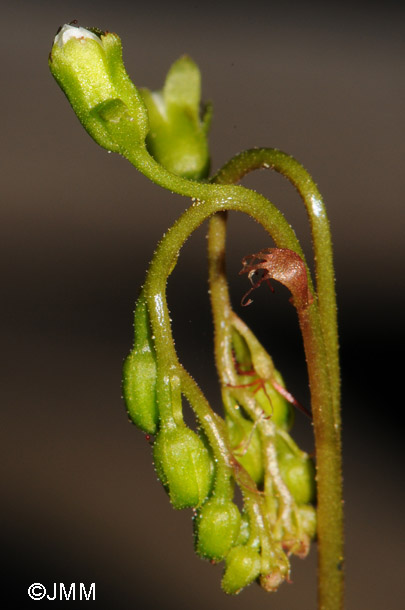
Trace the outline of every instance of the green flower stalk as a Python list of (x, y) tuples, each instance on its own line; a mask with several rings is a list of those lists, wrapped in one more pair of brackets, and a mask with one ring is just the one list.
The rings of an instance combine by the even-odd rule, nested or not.
[[(185, 55), (172, 64), (161, 91), (138, 90), (128, 77), (123, 64), (121, 42), (116, 34), (69, 24), (62, 27), (55, 38), (49, 60), (50, 69), (86, 130), (98, 144), (127, 158), (141, 172), (158, 185), (192, 199), (192, 204), (160, 240), (135, 309), (133, 348), (124, 364), (123, 393), (129, 416), (144, 433), (155, 436), (153, 454), (156, 471), (175, 509), (194, 508), (195, 551), (206, 560), (226, 562), (221, 586), (226, 593), (235, 594), (255, 580), (267, 591), (275, 591), (290, 574), (289, 554), (306, 557), (312, 539), (317, 532), (319, 555), (319, 609), (326, 610), (343, 609), (343, 556), (339, 374), (335, 299), (330, 234), (323, 202), (309, 174), (292, 158), (274, 149), (255, 149), (239, 154), (208, 181), (210, 159), (207, 136), (211, 117), (211, 105), (200, 114), (201, 77), (197, 65)], [(225, 272), (226, 212), (240, 211), (259, 221), (277, 246), (243, 260), (244, 269), (253, 285), (243, 300), (266, 278), (277, 279), (290, 289), (302, 333), (308, 366), (316, 453), (315, 465), (306, 453), (300, 450), (290, 435), (293, 419), (293, 406), (300, 406), (288, 391), (269, 354), (245, 323), (232, 311)], [(224, 409), (224, 419), (212, 410), (203, 394), (179, 360), (174, 346), (166, 297), (166, 283), (175, 266), (181, 247), (189, 236), (206, 220), (211, 218), (208, 245), (209, 278), (215, 334), (215, 355)], [(235, 184), (246, 172), (263, 166), (281, 172), (298, 189), (308, 212), (314, 244), (316, 279), (315, 287), (302, 249), (291, 226), (274, 204), (255, 192)], [(188, 429), (183, 417), (183, 399), (187, 400), (196, 415), (198, 430)], [(244, 504), (242, 514), (234, 502), (234, 485), (240, 488)]]

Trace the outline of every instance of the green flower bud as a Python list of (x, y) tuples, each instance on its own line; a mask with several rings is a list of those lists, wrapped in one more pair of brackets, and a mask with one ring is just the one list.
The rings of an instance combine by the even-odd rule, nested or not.
[(200, 118), (200, 99), (201, 79), (198, 67), (189, 57), (183, 56), (172, 65), (169, 71), (162, 91), (152, 92), (147, 89), (142, 89), (141, 93), (149, 112), (150, 130), (147, 139), (147, 147), (152, 156), (168, 170), (178, 175), (191, 179), (197, 179), (205, 178), (208, 174), (210, 164), (207, 136), (210, 120), (210, 113), (206, 112), (202, 120)]
[(145, 300), (141, 294), (136, 306), (134, 323), (135, 331), (134, 347), (125, 361), (123, 369), (123, 380), (122, 384), (125, 403), (130, 417), (137, 426), (147, 434), (155, 434), (158, 426), (158, 411), (156, 399), (156, 356), (151, 336), (150, 320)]
[[(65, 24), (56, 35), (49, 59), (50, 70), (67, 97), (75, 112), (85, 128), (98, 144), (116, 153), (129, 146), (143, 145), (148, 131), (148, 120), (147, 111), (141, 97), (127, 75), (122, 59), (121, 41), (116, 34), (87, 29)], [(126, 126), (123, 134), (111, 134), (105, 122), (125, 119)], [(114, 101), (112, 108), (121, 107), (120, 113), (114, 112), (108, 117), (105, 109)], [(104, 109), (104, 117), (100, 116), (99, 109)]]
[(223, 560), (235, 542), (239, 532), (241, 521), (241, 516), (238, 507), (231, 501), (214, 497), (206, 502), (201, 509), (198, 514), (195, 521), (196, 545), (196, 551), (200, 556), (217, 561)]
[(179, 509), (190, 507), (199, 507), (204, 503), (211, 489), (214, 471), (213, 461), (209, 452), (204, 443), (198, 435), (186, 427), (174, 427), (162, 428), (157, 435), (153, 450), (156, 470), (159, 478), (168, 492), (174, 508)]
[(242, 546), (236, 546), (231, 549), (226, 559), (226, 567), (222, 582), (222, 587), (225, 593), (230, 594), (237, 594), (246, 586), (252, 582), (259, 576), (261, 568), (261, 558), (259, 552), (250, 547)]
[(308, 504), (314, 501), (316, 489), (315, 480), (315, 471), (314, 464), (307, 454), (299, 450), (292, 441), (288, 444), (278, 436), (276, 441), (277, 453), (277, 458), (281, 475), (295, 501), (299, 505), (304, 504)]
[(242, 416), (238, 417), (232, 417), (226, 416), (226, 423), (229, 442), (231, 447), (234, 451), (234, 455), (237, 460), (246, 470), (254, 481), (258, 484), (263, 480), (264, 472), (262, 457), (262, 448), (260, 438), (257, 430), (254, 426), (252, 422), (246, 419)]

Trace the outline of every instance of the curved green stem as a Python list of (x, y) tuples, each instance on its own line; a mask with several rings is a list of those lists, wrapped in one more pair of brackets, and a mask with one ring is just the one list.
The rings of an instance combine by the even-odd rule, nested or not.
[(208, 263), (210, 296), (214, 327), (214, 349), (216, 365), (222, 387), (238, 383), (233, 377), (233, 368), (230, 362), (232, 350), (231, 323), (233, 315), (226, 278), (225, 261), (226, 234), (227, 212), (218, 212), (209, 220), (208, 243)]
[[(121, 153), (138, 169), (153, 182), (172, 192), (191, 198), (193, 202), (192, 209), (205, 208), (201, 215), (201, 222), (216, 212), (229, 210), (242, 211), (252, 216), (270, 235), (278, 247), (294, 250), (305, 261), (305, 256), (293, 229), (276, 206), (263, 196), (258, 193), (239, 185), (227, 185), (198, 182), (186, 179), (171, 173), (153, 159), (145, 149), (139, 147), (135, 150), (125, 150)], [(308, 271), (310, 287), (313, 291), (312, 281)], [(181, 243), (185, 242), (186, 236)], [(170, 258), (174, 261), (174, 256)]]
[[(177, 256), (167, 259), (168, 265), (161, 274), (163, 267), (160, 256), (155, 256), (149, 269), (143, 291), (147, 300), (154, 342), (157, 355), (157, 381), (156, 388), (158, 405), (165, 421), (174, 424), (174, 418), (171, 412), (171, 382), (173, 378), (179, 378), (181, 391), (192, 405), (198, 419), (208, 438), (217, 462), (216, 489), (227, 494), (229, 487), (229, 479), (232, 473), (232, 459), (231, 454), (225, 443), (221, 419), (215, 416), (199, 387), (178, 361), (171, 331), (170, 318), (166, 300), (166, 286), (167, 278), (173, 268)], [(165, 237), (160, 244), (160, 255), (173, 254), (170, 237)]]
[(341, 420), (340, 411), (340, 375), (338, 349), (337, 313), (334, 277), (332, 243), (329, 223), (322, 197), (311, 176), (299, 162), (291, 156), (277, 149), (271, 148), (259, 148), (245, 151), (237, 155), (222, 167), (212, 179), (213, 183), (226, 184), (235, 183), (242, 179), (246, 174), (256, 169), (272, 169), (286, 177), (294, 186), (300, 195), (306, 208), (310, 224), (314, 251), (317, 296), (322, 330), (324, 339), (329, 372), (334, 400), (334, 409), (336, 426), (340, 427)]

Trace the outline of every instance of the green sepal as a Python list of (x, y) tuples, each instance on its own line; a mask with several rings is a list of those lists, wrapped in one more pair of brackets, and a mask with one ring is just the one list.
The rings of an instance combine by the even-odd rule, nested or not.
[(135, 308), (134, 325), (135, 335), (134, 346), (124, 363), (122, 387), (123, 395), (128, 413), (133, 422), (146, 433), (155, 434), (158, 426), (159, 416), (156, 398), (156, 356), (151, 335), (151, 330), (149, 316), (145, 299), (142, 294), (138, 300)]
[(129, 109), (121, 99), (115, 98), (103, 102), (94, 107), (90, 112), (90, 117), (94, 118), (98, 124), (102, 126), (105, 132), (114, 144), (113, 151), (125, 155), (135, 148), (145, 146), (139, 137), (139, 133), (138, 124), (134, 121)]
[(183, 108), (195, 120), (199, 120), (199, 107), (201, 95), (201, 78), (199, 69), (193, 60), (185, 54), (176, 60), (172, 65), (168, 71), (163, 89), (163, 95), (166, 106), (170, 108), (176, 106)]
[(211, 125), (213, 117), (213, 104), (210, 102), (206, 102), (203, 106), (201, 117), (201, 125), (204, 133), (207, 138), (208, 136)]
[(261, 558), (259, 552), (251, 547), (241, 546), (236, 546), (231, 549), (226, 558), (226, 568), (222, 580), (222, 588), (226, 594), (237, 594), (245, 587), (255, 580), (259, 576), (261, 569)]
[(188, 56), (182, 56), (170, 68), (162, 91), (152, 92), (147, 89), (140, 90), (149, 113), (150, 131), (147, 138), (147, 146), (150, 153), (160, 164), (173, 173), (190, 179), (199, 180), (207, 177), (209, 171), (210, 161), (207, 136), (212, 114), (211, 106), (207, 107), (201, 120), (200, 115), (201, 79), (197, 65)]
[(236, 541), (240, 529), (241, 517), (238, 507), (231, 500), (225, 500), (221, 498), (214, 497), (205, 503), (196, 516), (194, 523), (195, 528), (196, 552), (202, 557), (216, 561), (222, 561)]
[(161, 428), (156, 438), (153, 449), (155, 467), (159, 478), (168, 493), (174, 508), (179, 509), (190, 507), (197, 508), (201, 506), (208, 496), (212, 486), (214, 471), (214, 466), (212, 458), (204, 443), (196, 433), (184, 426), (170, 426), (172, 427)]

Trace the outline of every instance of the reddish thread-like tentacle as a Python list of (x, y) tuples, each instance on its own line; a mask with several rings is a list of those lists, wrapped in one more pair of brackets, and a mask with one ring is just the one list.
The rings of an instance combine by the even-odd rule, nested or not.
[(295, 399), (295, 397), (289, 392), (280, 384), (276, 381), (271, 381), (272, 384), (275, 390), (282, 396), (291, 404), (303, 413), (312, 420), (312, 415), (310, 411)]

